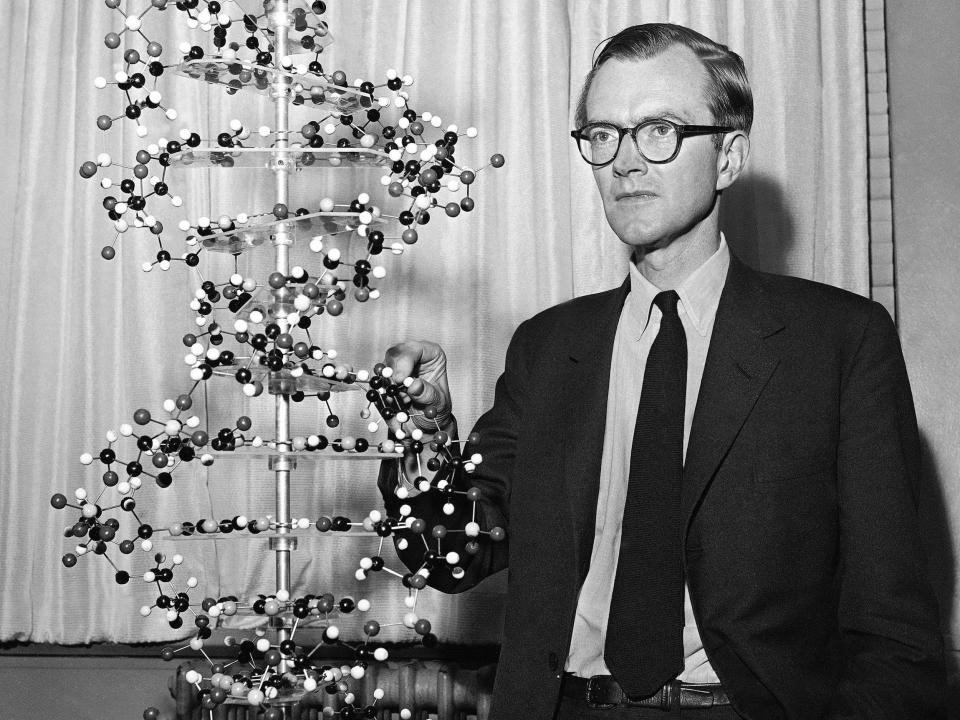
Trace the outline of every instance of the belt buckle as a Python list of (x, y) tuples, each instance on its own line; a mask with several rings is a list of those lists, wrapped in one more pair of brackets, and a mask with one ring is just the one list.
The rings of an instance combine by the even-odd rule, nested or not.
[(586, 692), (586, 701), (588, 706), (592, 709), (611, 709), (617, 707), (620, 703), (603, 703), (595, 702), (593, 698), (594, 690), (599, 688), (599, 683), (606, 680), (606, 676), (595, 675), (587, 679)]

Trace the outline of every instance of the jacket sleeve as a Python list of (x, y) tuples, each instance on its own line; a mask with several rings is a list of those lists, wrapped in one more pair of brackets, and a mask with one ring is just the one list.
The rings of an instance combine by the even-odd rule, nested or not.
[[(475, 453), (480, 453), (483, 459), (472, 473), (459, 468), (454, 474), (453, 483), (456, 493), (451, 496), (434, 490), (401, 501), (395, 494), (400, 461), (385, 461), (381, 467), (378, 483), (389, 517), (398, 518), (403, 504), (410, 505), (411, 516), (425, 521), (425, 530), (421, 535), (405, 529), (394, 532), (399, 558), (413, 573), (432, 563), (427, 584), (444, 592), (457, 593), (469, 589), (486, 577), (506, 567), (509, 543), (509, 508), (511, 483), (519, 436), (524, 422), (525, 395), (528, 389), (528, 356), (525, 349), (526, 322), (515, 332), (507, 351), (504, 371), (497, 381), (493, 406), (477, 422), (473, 431), (478, 437), (476, 442), (465, 445), (462, 456), (467, 459)], [(458, 554), (462, 577), (456, 577), (449, 565), (428, 556), (432, 550), (443, 556), (452, 551)], [(469, 551), (463, 528), (473, 519), (482, 529), (474, 553)], [(506, 531), (506, 538), (496, 542), (488, 534), (494, 527)], [(479, 490), (481, 495), (474, 504), (463, 493), (472, 488)], [(439, 542), (431, 532), (440, 525), (448, 531)], [(445, 515), (442, 506), (452, 500), (453, 512)]]
[(841, 387), (840, 441), (838, 450), (840, 537), (840, 594), (839, 619), (844, 655), (844, 671), (828, 710), (829, 719), (942, 718), (945, 684), (942, 643), (936, 601), (926, 577), (926, 564), (921, 545), (917, 508), (920, 444), (913, 402), (898, 336), (890, 317), (881, 306), (874, 302), (858, 347), (849, 361)]

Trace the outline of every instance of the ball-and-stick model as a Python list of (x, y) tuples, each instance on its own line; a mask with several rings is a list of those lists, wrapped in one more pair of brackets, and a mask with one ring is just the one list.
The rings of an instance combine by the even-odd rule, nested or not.
[[(237, 659), (188, 674), (204, 709), (237, 702), (263, 709), (265, 718), (284, 717), (280, 709), (304, 697), (331, 717), (371, 716), (384, 693), (376, 689), (372, 704), (362, 705), (349, 684), (363, 677), (369, 664), (386, 660), (390, 651), (379, 639), (382, 628), (400, 626), (429, 646), (438, 642), (430, 621), (416, 613), (418, 595), (435, 572), (462, 577), (463, 554), (476, 553), (480, 542), (503, 540), (503, 530), (465, 521), (462, 527), (428, 526), (404, 504), (394, 516), (374, 509), (357, 521), (339, 514), (293, 513), (290, 478), (300, 456), (385, 460), (423, 468), (415, 477), (417, 491), (440, 493), (446, 516), (473, 519), (480, 491), (463, 480), (483, 458), (477, 452), (461, 455), (461, 440), (431, 430), (431, 416), (417, 416), (405, 389), (383, 365), (357, 370), (323, 340), (325, 324), (343, 314), (348, 300), (363, 303), (380, 298), (390, 256), (401, 256), (437, 212), (453, 219), (477, 207), (473, 191), (479, 172), (505, 164), (497, 153), (481, 168), (462, 164), (463, 147), (479, 134), (412, 107), (408, 90), (414, 79), (390, 69), (379, 83), (323, 68), (323, 50), (332, 40), (323, 2), (263, 0), (256, 15), (233, 0), (144, 0), (139, 15), (118, 0), (104, 0), (122, 19), (122, 27), (104, 37), (105, 46), (122, 53), (123, 68), (93, 85), (123, 94), (123, 107), (96, 118), (98, 133), (132, 122), (139, 138), (149, 136), (147, 117), (165, 127), (180, 117), (166, 102), (159, 83), (175, 76), (209, 83), (214, 92), (263, 94), (274, 103), (270, 121), (232, 119), (207, 140), (188, 126), (148, 141), (127, 164), (104, 152), (80, 163), (80, 176), (99, 182), (113, 237), (99, 252), (108, 261), (119, 255), (121, 237), (142, 234), (157, 244), (143, 271), (183, 266), (199, 277), (196, 292), (188, 302), (194, 325), (183, 335), (186, 387), (162, 403), (162, 415), (141, 407), (128, 423), (108, 432), (104, 448), (81, 456), (82, 464), (100, 469), (102, 488), (52, 496), (52, 506), (75, 514), (64, 533), (74, 545), (62, 558), (68, 568), (93, 555), (109, 561), (119, 585), (133, 580), (126, 556), (146, 552), (150, 566), (140, 579), (157, 590), (155, 601), (140, 608), (144, 617), (160, 614), (185, 640), (162, 651), (167, 660), (186, 650), (202, 653), (216, 626), (239, 614), (265, 620), (251, 638), (227, 639)], [(149, 494), (176, 491), (175, 478), (229, 453), (268, 457), (277, 501), (274, 513), (167, 519), (150, 513)], [(408, 592), (395, 620), (372, 617), (372, 599), (335, 591), (332, 579), (317, 579), (319, 587), (293, 590), (290, 558), (301, 535), (351, 532), (370, 539), (370, 549), (355, 562), (353, 580), (393, 576)], [(207, 594), (184, 553), (163, 549), (171, 539), (201, 540), (251, 535), (266, 537), (277, 559), (276, 580), (257, 594)], [(248, 212), (188, 211), (183, 200), (191, 169), (220, 168), (270, 173), (274, 181), (274, 195)], [(291, 204), (289, 186), (296, 173), (329, 169), (380, 168), (380, 187), (340, 200), (325, 194), (306, 204)], [(212, 424), (210, 401), (230, 386), (233, 379), (248, 402), (269, 398), (274, 406), (274, 428), (266, 434), (256, 434), (248, 414), (224, 425)], [(148, 33), (148, 22), (174, 15), (207, 40), (179, 45), (172, 59)], [(420, 537), (425, 547), (422, 566), (414, 572), (392, 568), (382, 546), (394, 538), (404, 548)], [(335, 408), (336, 397), (351, 390), (363, 392), (362, 431), (349, 431), (352, 420)], [(294, 429), (291, 406), (315, 402), (314, 424)], [(274, 270), (241, 268), (241, 258), (272, 250)], [(347, 662), (332, 666), (314, 655), (322, 644), (340, 647)], [(298, 633), (307, 627), (321, 630), (320, 646), (301, 645)], [(453, 534), (468, 539), (454, 551), (443, 543)], [(295, 265), (290, 256), (299, 248), (307, 252)]]

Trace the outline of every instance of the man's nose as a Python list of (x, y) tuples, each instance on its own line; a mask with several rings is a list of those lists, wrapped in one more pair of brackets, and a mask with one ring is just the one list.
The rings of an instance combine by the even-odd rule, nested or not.
[(647, 161), (640, 153), (632, 136), (628, 134), (623, 139), (612, 164), (614, 174), (621, 176), (626, 176), (633, 172), (638, 172), (641, 174), (646, 174), (648, 168)]

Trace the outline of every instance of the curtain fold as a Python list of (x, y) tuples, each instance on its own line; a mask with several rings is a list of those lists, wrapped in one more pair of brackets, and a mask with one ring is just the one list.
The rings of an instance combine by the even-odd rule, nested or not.
[[(575, 104), (597, 43), (627, 25), (657, 20), (687, 24), (743, 54), (754, 89), (756, 108), (749, 173), (723, 197), (723, 226), (733, 249), (754, 266), (818, 279), (866, 294), (869, 290), (865, 107), (862, 2), (731, 0), (532, 0), (528, 2), (380, 1), (364, 3), (329, 2), (328, 18), (335, 41), (323, 54), (324, 67), (383, 83), (388, 67), (414, 76), (410, 106), (480, 132), (457, 153), (460, 162), (480, 169), (496, 151), (507, 157), (504, 169), (483, 169), (473, 192), (477, 209), (450, 220), (438, 212), (402, 258), (386, 257), (382, 299), (349, 309), (323, 330), (323, 342), (358, 367), (372, 367), (391, 343), (406, 338), (433, 338), (448, 350), (456, 412), (465, 432), (489, 404), (510, 335), (520, 321), (559, 301), (619, 284), (626, 271), (627, 252), (607, 228), (591, 174), (569, 138)], [(120, 22), (103, 4), (11, 0), (0, 23), (0, 97), (4, 97), (0, 202), (6, 259), (1, 268), (8, 393), (0, 428), (6, 447), (0, 458), (0, 640), (63, 642), (164, 640), (176, 636), (157, 613), (144, 620), (136, 609), (155, 600), (156, 589), (138, 579), (154, 562), (146, 553), (114, 557), (135, 579), (120, 588), (103, 558), (85, 556), (75, 569), (63, 569), (59, 556), (72, 549), (62, 533), (72, 516), (49, 506), (53, 492), (98, 491), (102, 469), (81, 467), (78, 457), (105, 446), (104, 437), (143, 406), (162, 416), (161, 402), (190, 388), (181, 336), (194, 327), (188, 303), (200, 281), (181, 264), (144, 274), (139, 265), (157, 252), (154, 240), (128, 233), (111, 263), (98, 256), (114, 235), (100, 205), (103, 192), (76, 172), (81, 162), (106, 151), (127, 165), (144, 142), (129, 128), (99, 132), (94, 119), (123, 110), (116, 89), (95, 90), (93, 79), (120, 69), (120, 53), (105, 49), (102, 38)], [(137, 500), (147, 523), (268, 514), (273, 506), (272, 476), (264, 464), (233, 460), (177, 474), (173, 488), (143, 490)], [(367, 541), (316, 535), (294, 552), (293, 592), (326, 592), (371, 598), (376, 616), (400, 613), (405, 590), (381, 577), (363, 584), (353, 580), (357, 559), (374, 551)], [(204, 594), (272, 592), (273, 558), (264, 541), (157, 543), (186, 557), (181, 577), (197, 576)], [(295, 518), (342, 514), (358, 519), (377, 506), (376, 463), (338, 461), (298, 467), (292, 482)], [(181, 117), (169, 125), (147, 118), (152, 138), (188, 126), (210, 139), (234, 117), (251, 127), (271, 123), (269, 100), (224, 92), (169, 73), (162, 90)], [(166, 209), (171, 229), (180, 218), (270, 209), (271, 179), (251, 170), (170, 171), (186, 210)], [(419, 610), (446, 642), (493, 642), (497, 639), (505, 584), (495, 578), (462, 597), (423, 593)], [(298, 173), (291, 181), (292, 204), (316, 205), (321, 197), (347, 198), (362, 190), (383, 198), (378, 171)], [(272, 403), (247, 400), (226, 380), (194, 409), (214, 430), (247, 413), (262, 436), (272, 437)], [(202, 36), (182, 27), (170, 11), (145, 15), (145, 29), (170, 49)], [(224, 277), (233, 260), (205, 252), (198, 270), (205, 277)], [(322, 425), (324, 413), (305, 403), (294, 410), (294, 429)], [(272, 260), (264, 254), (240, 258), (240, 272), (264, 275)], [(362, 399), (345, 398), (339, 414), (357, 430)], [(167, 241), (176, 256), (182, 249), (174, 230)], [(140, 11), (148, 0), (126, 0), (127, 6)], [(311, 118), (298, 108), (295, 123)]]

